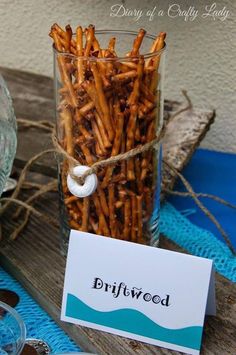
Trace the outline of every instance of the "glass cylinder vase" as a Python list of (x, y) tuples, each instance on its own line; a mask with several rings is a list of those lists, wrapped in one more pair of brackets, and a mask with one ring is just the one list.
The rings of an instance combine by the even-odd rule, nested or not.
[[(82, 56), (54, 49), (54, 70), (55, 106), (57, 129), (57, 138), (62, 148), (81, 165), (90, 166), (99, 161), (105, 160), (144, 145), (153, 140), (163, 127), (163, 97), (162, 93), (164, 66), (165, 43), (160, 50), (155, 50), (154, 43), (158, 42), (157, 37), (145, 34), (142, 45), (143, 56), (133, 50), (139, 34), (131, 31), (96, 31), (96, 41), (92, 45), (92, 55), (86, 57), (84, 51)], [(60, 203), (60, 216), (62, 251), (66, 253), (70, 230), (74, 229), (82, 231), (138, 243), (157, 246), (159, 238), (160, 187), (161, 181), (161, 145), (159, 143), (145, 151), (125, 160), (121, 157), (119, 161), (114, 164), (99, 168), (96, 172), (98, 183), (96, 190), (89, 196), (82, 198), (73, 195), (68, 188), (67, 179), (71, 166), (69, 160), (61, 157), (58, 162), (58, 168)], [(111, 45), (112, 41), (117, 43), (115, 47)]]

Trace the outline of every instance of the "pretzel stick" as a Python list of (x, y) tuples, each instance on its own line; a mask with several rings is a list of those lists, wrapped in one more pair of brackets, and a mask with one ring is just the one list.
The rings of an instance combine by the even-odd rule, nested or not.
[(83, 200), (83, 206), (82, 221), (81, 230), (85, 232), (88, 231), (89, 215), (89, 211), (90, 201), (89, 197), (85, 197)]
[(104, 215), (101, 206), (97, 193), (95, 192), (92, 197), (93, 197), (93, 199), (97, 213), (98, 219), (99, 219), (99, 223), (98, 228), (100, 232), (107, 236), (111, 235), (110, 234), (110, 231), (108, 226)]
[(130, 80), (137, 77), (137, 71), (135, 70), (130, 70), (132, 71), (128, 71), (117, 74), (113, 76), (111, 80), (114, 82), (121, 82)]
[[(144, 153), (144, 156), (141, 163), (142, 172), (141, 173), (141, 181), (145, 180), (148, 170), (148, 166), (152, 156), (153, 152), (152, 151)], [(149, 124), (147, 132), (147, 137), (146, 142), (148, 142), (152, 140), (155, 135), (155, 131), (154, 126), (155, 128), (154, 121), (153, 121)]]
[(131, 217), (132, 221), (131, 230), (131, 241), (134, 242), (136, 241), (136, 235), (137, 217), (137, 210), (136, 195), (133, 193), (132, 192), (131, 199)]
[[(82, 85), (83, 88), (85, 89), (89, 96), (92, 100), (96, 109), (96, 110), (100, 117), (103, 117), (103, 114), (98, 97), (95, 87), (93, 83), (88, 81), (84, 81)], [(105, 126), (105, 123), (104, 124)]]
[(102, 153), (104, 156), (107, 152), (106, 151), (106, 149), (103, 142), (102, 135), (100, 133), (99, 129), (95, 120), (92, 120), (92, 129), (97, 140), (97, 144), (98, 143)]
[(95, 107), (93, 106), (95, 106), (93, 101), (89, 101), (89, 102), (85, 104), (85, 105), (78, 109), (79, 112), (81, 116), (86, 116), (87, 113)]
[(142, 196), (138, 195), (136, 196), (137, 210), (137, 241), (138, 243), (142, 243), (143, 231), (142, 211)]
[[(83, 55), (83, 36), (82, 27), (80, 26), (78, 26), (76, 30), (76, 53), (78, 57), (82, 57)], [(78, 58), (77, 61), (77, 80), (78, 84), (81, 84), (84, 80), (84, 73), (83, 60), (82, 60)]]
[(140, 29), (138, 34), (135, 40), (134, 39), (133, 48), (130, 55), (132, 57), (137, 56), (141, 45), (144, 37), (146, 33), (147, 32), (143, 29)]
[(133, 90), (128, 100), (128, 104), (131, 105), (132, 105), (136, 104), (139, 97), (140, 91), (140, 85), (142, 80), (144, 65), (144, 58), (145, 57), (141, 56), (140, 57), (137, 68), (137, 78), (136, 78), (134, 83)]
[(86, 36), (86, 43), (84, 51), (84, 55), (85, 57), (89, 57), (90, 51), (94, 40), (94, 36), (95, 28), (93, 25), (89, 25), (89, 26)]
[(106, 195), (103, 189), (102, 188), (98, 188), (98, 193), (101, 205), (101, 207), (105, 216), (108, 217), (109, 217), (109, 209), (106, 198)]
[(116, 223), (115, 206), (115, 200), (114, 189), (114, 185), (109, 183), (108, 190), (109, 209), (110, 224), (109, 224), (112, 238), (113, 237), (117, 237), (117, 227)]
[[(121, 113), (119, 113), (117, 119), (117, 125), (116, 129), (114, 142), (112, 147), (111, 156), (114, 156), (118, 154), (119, 153), (121, 144), (122, 136), (124, 121), (124, 115)], [(107, 167), (106, 173), (102, 183), (101, 186), (103, 188), (107, 187), (108, 184), (112, 175), (112, 174), (114, 167), (115, 166), (111, 165)]]
[(69, 109), (63, 109), (65, 110), (60, 113), (61, 118), (64, 120), (64, 125), (66, 141), (66, 150), (69, 155), (73, 156), (74, 154), (73, 134), (72, 131), (72, 117), (71, 113)]
[(95, 111), (95, 116), (96, 120), (101, 136), (103, 140), (104, 147), (106, 148), (110, 148), (112, 144), (110, 142), (104, 126), (103, 122), (100, 117), (98, 113), (96, 112)]
[[(77, 102), (75, 94), (74, 89), (73, 87), (67, 71), (66, 68), (65, 58), (61, 55), (58, 55), (57, 60), (58, 58), (58, 63), (62, 81), (67, 88), (70, 95), (70, 97), (73, 107), (77, 107)], [(53, 30), (52, 34), (56, 48), (58, 51), (62, 51), (62, 47), (59, 39), (56, 32), (54, 31)]]
[(70, 52), (71, 41), (72, 37), (72, 30), (70, 25), (67, 25), (66, 28), (66, 43), (65, 50), (66, 52)]
[[(153, 68), (154, 66), (155, 70), (153, 73), (150, 86), (150, 91), (153, 92), (156, 90), (158, 79), (158, 69), (160, 61), (160, 53), (159, 55), (155, 57), (152, 59), (153, 63)], [(165, 32), (161, 32), (159, 36), (159, 39), (155, 48), (155, 51), (160, 51), (165, 45), (165, 40), (166, 34)]]
[(124, 204), (124, 228), (123, 232), (124, 238), (125, 240), (129, 240), (130, 236), (130, 232), (131, 220), (130, 222), (131, 216), (131, 206), (130, 199), (131, 198), (127, 197)]
[(114, 131), (113, 129), (108, 106), (105, 95), (103, 90), (101, 78), (98, 72), (96, 63), (92, 63), (91, 65), (91, 69), (94, 77), (96, 89), (97, 90), (98, 100), (100, 104), (100, 107), (103, 113), (103, 118), (104, 124), (106, 128), (110, 141), (112, 141), (114, 137)]
[(110, 38), (108, 46), (108, 48), (110, 52), (114, 52), (115, 47), (116, 39), (117, 38), (113, 37), (111, 38)]

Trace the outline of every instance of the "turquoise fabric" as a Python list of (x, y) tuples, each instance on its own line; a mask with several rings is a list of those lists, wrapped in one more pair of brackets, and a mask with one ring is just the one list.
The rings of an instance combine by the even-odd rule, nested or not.
[(42, 339), (47, 342), (51, 349), (52, 353), (77, 352), (81, 351), (75, 343), (68, 337), (64, 331), (57, 326), (57, 325), (48, 315), (29, 295), (20, 285), (20, 284), (7, 274), (4, 270), (0, 268), (0, 289), (8, 289), (16, 292), (20, 298), (20, 301), (16, 308), (26, 325), (27, 333), (27, 338), (33, 338)]
[[(162, 205), (160, 217), (160, 232), (193, 255), (208, 258), (213, 260), (215, 269), (221, 274), (230, 280), (236, 283), (236, 259), (225, 244), (218, 239), (209, 231), (203, 229), (191, 223), (185, 216), (195, 212), (193, 209), (187, 210), (182, 213), (176, 210), (170, 203), (167, 202)], [(7, 274), (4, 270), (0, 268), (0, 288), (6, 288), (15, 291), (20, 297), (20, 301), (16, 308), (21, 315), (26, 325), (28, 338), (40, 338), (46, 341), (52, 349), (52, 353), (80, 351), (78, 347), (57, 325), (47, 314), (12, 277)]]
[(211, 232), (201, 228), (193, 224), (180, 212), (175, 209), (170, 203), (166, 202), (161, 208), (160, 227), (160, 231), (171, 240), (189, 252), (190, 254), (211, 259), (214, 261), (215, 270), (230, 280), (236, 283), (236, 258), (225, 244), (214, 236)]

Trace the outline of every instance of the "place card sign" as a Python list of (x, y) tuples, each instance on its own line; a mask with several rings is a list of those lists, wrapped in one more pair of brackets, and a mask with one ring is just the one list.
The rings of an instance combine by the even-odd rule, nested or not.
[(214, 274), (212, 267), (212, 261), (207, 259), (110, 238), (72, 230), (71, 232), (68, 252), (63, 296), (61, 320), (100, 330), (167, 348), (191, 354), (199, 354), (200, 350), (205, 313), (215, 314)]

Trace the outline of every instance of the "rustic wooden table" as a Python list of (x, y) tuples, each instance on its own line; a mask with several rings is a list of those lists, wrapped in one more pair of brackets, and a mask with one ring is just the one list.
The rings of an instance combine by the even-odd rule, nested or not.
[[(27, 227), (17, 240), (13, 242), (8, 239), (9, 233), (20, 222), (11, 220), (13, 206), (4, 217), (3, 224), (3, 239), (0, 246), (0, 261), (2, 266), (22, 284), (25, 288), (35, 299), (70, 336), (75, 340), (82, 349), (100, 354), (180, 354), (176, 352), (90, 329), (65, 323), (60, 321), (60, 311), (65, 265), (65, 259), (60, 252), (60, 243), (58, 229), (41, 221), (36, 218), (32, 217)], [(206, 319), (201, 353), (219, 355), (236, 354), (236, 288), (234, 284), (217, 274), (216, 280), (217, 316)], [(9, 86), (14, 102), (17, 117), (33, 119), (53, 119), (53, 101), (52, 82), (49, 78), (2, 68), (1, 71)], [(190, 145), (184, 144), (183, 137), (179, 135), (180, 142), (179, 147), (181, 159), (175, 159), (175, 165), (179, 170), (187, 162), (200, 140), (204, 135), (213, 119), (214, 112), (201, 112), (196, 110), (182, 119), (187, 121), (194, 116), (199, 132), (193, 137), (185, 130), (185, 142), (189, 134), (192, 139)], [(15, 164), (19, 169), (35, 153), (50, 146), (50, 136), (33, 129), (26, 131), (19, 130), (18, 140), (19, 144)], [(35, 207), (44, 212), (58, 218), (57, 194), (52, 192), (36, 203)], [(36, 179), (42, 180), (46, 175), (55, 176), (55, 163), (46, 159), (34, 166), (34, 170), (45, 174), (32, 173)], [(162, 236), (161, 241), (161, 247), (182, 252), (178, 246), (172, 243)], [(176, 148), (171, 149), (167, 139), (164, 144), (166, 158), (172, 159), (176, 152)], [(166, 184), (172, 187), (173, 179), (167, 176)], [(165, 105), (173, 107), (178, 107), (178, 103), (167, 102)]]

